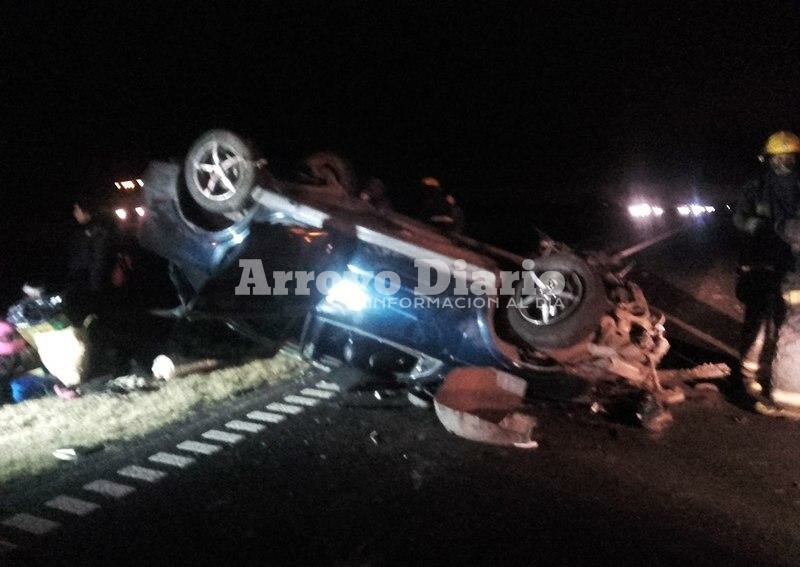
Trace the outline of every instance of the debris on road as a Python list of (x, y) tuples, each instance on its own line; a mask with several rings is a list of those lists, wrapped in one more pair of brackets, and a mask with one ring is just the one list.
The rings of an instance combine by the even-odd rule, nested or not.
[(158, 383), (153, 379), (148, 377), (136, 375), (126, 375), (109, 379), (104, 386), (107, 391), (119, 394), (128, 394), (134, 392), (144, 392), (153, 391), (159, 389)]
[(80, 457), (99, 452), (105, 449), (105, 445), (96, 445), (92, 446), (85, 446), (60, 448), (53, 451), (53, 456), (57, 459), (65, 461), (76, 461)]
[[(665, 336), (665, 315), (650, 308), (642, 290), (638, 285), (625, 279), (623, 273), (607, 270), (604, 275), (610, 307), (600, 321), (598, 328), (583, 341), (567, 348), (549, 349), (541, 353), (556, 363), (567, 372), (593, 382), (626, 382), (645, 393), (645, 397), (636, 414), (641, 424), (653, 433), (668, 428), (674, 419), (666, 407), (682, 403), (687, 399), (681, 384), (696, 380), (717, 380), (730, 376), (730, 368), (725, 364), (701, 364), (692, 368), (664, 370), (656, 369), (671, 347)], [(536, 422), (533, 417), (519, 412), (526, 392), (526, 381), (490, 368), (460, 368), (450, 372), (434, 398), (436, 413), (445, 428), (462, 437), (494, 444), (536, 446), (529, 437)], [(596, 400), (590, 407), (594, 414), (607, 413)]]
[[(282, 352), (271, 358), (252, 360), (218, 370), (211, 375), (197, 374), (168, 382), (151, 380), (159, 389), (158, 393), (136, 390), (121, 395), (110, 392), (101, 385), (96, 389), (87, 384), (85, 395), (68, 403), (53, 396), (18, 404), (0, 406), (0, 476), (0, 484), (9, 484), (16, 478), (42, 473), (57, 466), (52, 452), (58, 448), (104, 446), (142, 438), (188, 418), (197, 412), (250, 391), (301, 376), (308, 370), (308, 365)], [(143, 384), (132, 378), (132, 384)]]
[(151, 369), (151, 371), (154, 377), (162, 380), (169, 380), (178, 377), (193, 374), (207, 372), (217, 369), (222, 365), (221, 361), (217, 359), (186, 360), (162, 354), (155, 357)]
[(611, 307), (600, 323), (599, 328), (582, 342), (565, 349), (551, 349), (545, 353), (558, 363), (568, 372), (591, 381), (617, 381), (621, 379), (646, 393), (648, 397), (647, 403), (655, 406), (637, 414), (648, 429), (666, 427), (672, 420), (663, 408), (667, 406), (681, 403), (686, 399), (683, 391), (674, 387), (680, 383), (693, 380), (727, 378), (730, 374), (730, 368), (725, 364), (702, 364), (693, 368), (672, 370), (657, 370), (658, 366), (671, 347), (665, 336), (665, 314), (651, 309), (640, 286), (609, 270), (605, 273), (605, 282), (609, 287), (608, 296)]
[(463, 367), (455, 369), (448, 374), (434, 398), (434, 405), (437, 416), (447, 430), (463, 438), (498, 445), (520, 445), (529, 447), (532, 441), (531, 436), (537, 422), (535, 417), (521, 412), (527, 387), (526, 382), (522, 379), (492, 368)]

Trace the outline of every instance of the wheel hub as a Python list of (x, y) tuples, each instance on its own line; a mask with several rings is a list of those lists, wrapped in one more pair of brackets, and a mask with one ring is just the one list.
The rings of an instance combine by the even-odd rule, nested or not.
[(240, 164), (245, 160), (231, 149), (220, 144), (217, 140), (212, 140), (198, 152), (198, 159), (193, 162), (193, 178), (197, 188), (207, 199), (214, 201), (223, 201), (231, 198), (237, 191), (237, 184), (241, 176)]

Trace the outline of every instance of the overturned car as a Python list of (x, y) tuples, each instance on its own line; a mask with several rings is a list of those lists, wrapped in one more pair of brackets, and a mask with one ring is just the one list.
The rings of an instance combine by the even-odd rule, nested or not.
[(458, 234), (446, 234), (412, 219), (354, 198), (341, 162), (322, 157), (303, 170), (277, 176), (245, 140), (228, 131), (210, 131), (191, 147), (183, 164), (152, 162), (143, 176), (147, 215), (140, 229), (141, 244), (167, 259), (182, 304), (171, 313), (176, 316), (218, 318), (248, 336), (297, 330), (302, 354), (311, 359), (330, 353), (348, 362), (387, 371), (411, 385), (438, 383), (455, 367), (489, 367), (534, 381), (545, 373), (566, 372), (592, 381), (621, 380), (644, 391), (657, 402), (663, 389), (656, 367), (668, 349), (661, 313), (651, 312), (640, 290), (597, 258), (581, 258), (565, 246), (542, 239), (536, 257), (524, 258)]

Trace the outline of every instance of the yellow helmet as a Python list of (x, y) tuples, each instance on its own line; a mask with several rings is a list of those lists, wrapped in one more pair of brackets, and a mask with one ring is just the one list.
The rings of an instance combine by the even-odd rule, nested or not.
[(793, 153), (800, 153), (800, 137), (788, 131), (780, 131), (771, 135), (766, 142), (763, 152), (765, 155), (769, 155)]

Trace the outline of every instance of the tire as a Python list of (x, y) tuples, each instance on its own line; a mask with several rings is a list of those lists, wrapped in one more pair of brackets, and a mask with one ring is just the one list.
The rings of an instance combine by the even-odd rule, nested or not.
[[(793, 309), (779, 330), (776, 350), (772, 365), (771, 384), (773, 389), (789, 394), (796, 394), (800, 400), (800, 310)], [(796, 402), (788, 405), (797, 406)]]
[(193, 145), (188, 152), (184, 164), (184, 179), (189, 193), (197, 204), (207, 212), (216, 213), (226, 213), (242, 211), (248, 208), (252, 191), (255, 184), (256, 168), (254, 161), (255, 152), (247, 143), (234, 133), (223, 130), (212, 130), (202, 135)]
[(591, 269), (585, 261), (571, 254), (555, 254), (548, 257), (536, 259), (534, 271), (538, 276), (548, 272), (556, 272), (573, 282), (581, 289), (580, 297), (560, 319), (547, 323), (536, 324), (524, 314), (524, 310), (520, 306), (522, 297), (522, 282), (518, 282), (515, 291), (514, 300), (507, 305), (506, 312), (509, 325), (518, 338), (528, 346), (537, 349), (555, 349), (569, 347), (584, 339), (599, 326), (600, 318), (608, 311), (609, 304), (601, 277)]

